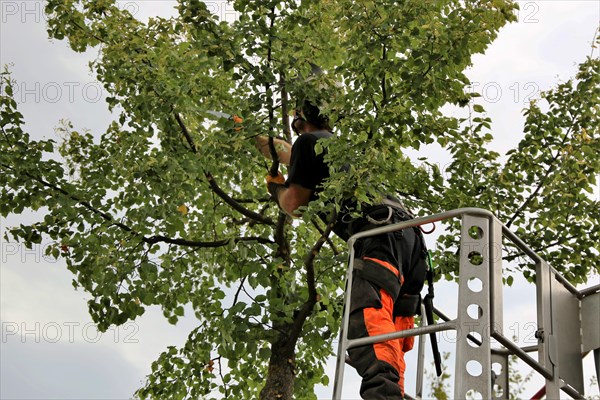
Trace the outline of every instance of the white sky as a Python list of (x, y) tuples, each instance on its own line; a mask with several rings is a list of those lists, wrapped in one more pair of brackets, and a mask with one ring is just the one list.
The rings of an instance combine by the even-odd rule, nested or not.
[[(2, 323), (2, 336), (0, 344), (0, 399), (121, 399), (130, 397), (150, 371), (150, 365), (168, 345), (182, 345), (194, 325), (194, 318), (185, 318), (175, 327), (168, 324), (158, 309), (149, 309), (141, 319), (98, 336), (87, 313), (86, 294), (72, 290), (72, 276), (61, 259), (56, 261), (43, 256), (44, 244), (31, 250), (1, 240), (0, 296), (0, 319)], [(483, 103), (493, 120), (494, 149), (502, 153), (514, 145), (522, 135), (523, 117), (519, 114), (529, 98), (573, 76), (578, 63), (591, 53), (591, 42), (600, 17), (600, 1), (521, 1), (519, 21), (504, 28), (497, 39), (484, 56), (475, 56), (475, 65), (468, 73), (478, 90), (483, 90)], [(45, 29), (42, 1), (0, 1), (0, 64), (13, 63), (13, 78), (18, 81), (16, 99), (25, 118), (26, 128), (33, 138), (56, 138), (54, 130), (60, 119), (70, 119), (77, 128), (88, 128), (95, 133), (103, 132), (111, 118), (104, 103), (102, 89), (87, 68), (87, 62), (97, 55), (92, 51), (82, 54), (73, 53), (64, 42), (49, 41)], [(533, 287), (517, 282), (506, 297), (506, 329), (519, 335), (521, 341), (528, 341), (535, 319)], [(121, 1), (121, 5), (143, 20), (152, 15), (170, 15), (176, 3), (172, 1)], [(452, 315), (457, 290), (450, 285), (440, 285), (435, 299)], [(358, 378), (347, 368), (345, 397), (358, 398)], [(0, 221), (2, 234), (5, 227), (35, 220), (35, 215), (25, 214)], [(213, 11), (228, 19), (233, 17), (231, 7), (222, 2), (207, 2)], [(408, 357), (407, 387), (409, 394), (414, 385), (414, 350)], [(318, 390), (320, 398), (330, 398), (332, 386)], [(539, 380), (523, 394), (530, 397), (540, 386)], [(441, 350), (451, 351), (450, 343), (446, 336)], [(333, 358), (329, 364), (330, 377), (333, 382)], [(600, 277), (594, 277), (590, 283), (600, 283)], [(590, 371), (591, 363), (588, 357), (585, 366)], [(453, 361), (447, 364), (453, 370)]]

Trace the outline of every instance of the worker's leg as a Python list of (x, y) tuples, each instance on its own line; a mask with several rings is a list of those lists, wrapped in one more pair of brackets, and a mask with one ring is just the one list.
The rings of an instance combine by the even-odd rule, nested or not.
[[(360, 391), (362, 398), (370, 400), (397, 400), (403, 398), (403, 388), (400, 384), (403, 380), (400, 375), (405, 369), (401, 340), (393, 340), (350, 349), (348, 351), (352, 364), (363, 379)], [(353, 281), (350, 318), (348, 338), (356, 338), (370, 336), (393, 332), (396, 330), (393, 315), (393, 300), (387, 292), (376, 287), (366, 280), (356, 277)]]

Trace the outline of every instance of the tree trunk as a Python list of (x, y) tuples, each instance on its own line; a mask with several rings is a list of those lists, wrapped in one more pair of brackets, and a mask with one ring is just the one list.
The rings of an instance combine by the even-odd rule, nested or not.
[(287, 337), (280, 337), (280, 339), (273, 343), (271, 347), (271, 355), (266, 379), (266, 383), (260, 394), (260, 400), (292, 400), (295, 378), (295, 373), (294, 369), (295, 361), (295, 344), (290, 344)]

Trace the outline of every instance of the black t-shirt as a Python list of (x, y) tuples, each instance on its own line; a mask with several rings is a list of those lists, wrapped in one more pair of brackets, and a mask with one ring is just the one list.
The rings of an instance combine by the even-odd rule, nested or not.
[[(330, 176), (329, 168), (324, 159), (326, 153), (326, 149), (317, 155), (315, 151), (315, 145), (319, 139), (329, 138), (333, 135), (327, 131), (314, 131), (316, 132), (304, 133), (298, 138), (292, 146), (290, 162), (288, 170), (288, 178), (285, 185), (297, 184), (307, 189), (312, 190), (310, 201), (315, 200), (322, 189), (323, 181)], [(349, 239), (348, 224), (345, 215), (352, 207), (352, 201), (345, 201), (341, 208), (343, 211), (339, 213), (333, 231), (344, 240)], [(328, 216), (324, 213), (320, 213), (319, 218), (327, 223)]]
[(311, 200), (314, 200), (322, 189), (321, 186), (324, 180), (329, 177), (329, 169), (324, 160), (325, 151), (317, 155), (314, 148), (318, 140), (322, 138), (328, 138), (333, 135), (325, 130), (301, 134), (292, 146), (290, 163), (286, 185), (296, 184), (313, 191), (311, 195)]

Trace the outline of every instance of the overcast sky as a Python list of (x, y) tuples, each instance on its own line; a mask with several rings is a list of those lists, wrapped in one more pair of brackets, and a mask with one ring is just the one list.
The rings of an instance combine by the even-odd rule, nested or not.
[[(0, 318), (2, 325), (0, 360), (0, 398), (5, 399), (121, 399), (131, 397), (150, 370), (150, 365), (168, 345), (181, 345), (194, 326), (194, 318), (185, 318), (175, 327), (166, 323), (159, 309), (151, 309), (142, 318), (101, 335), (97, 333), (87, 312), (86, 294), (74, 291), (71, 285), (73, 275), (67, 271), (63, 260), (56, 261), (43, 256), (45, 243), (31, 250), (1, 239)], [(574, 75), (578, 63), (591, 53), (591, 42), (600, 19), (600, 1), (520, 1), (519, 21), (504, 28), (484, 56), (475, 56), (475, 65), (468, 72), (475, 89), (483, 93), (482, 103), (493, 119), (494, 149), (502, 153), (514, 145), (522, 135), (522, 109), (529, 99)], [(0, 64), (12, 63), (13, 78), (17, 80), (15, 97), (25, 118), (27, 131), (35, 138), (57, 138), (54, 129), (61, 119), (69, 119), (77, 129), (87, 128), (97, 135), (103, 132), (111, 118), (104, 102), (102, 87), (88, 70), (87, 63), (97, 55), (95, 51), (79, 54), (73, 52), (62, 42), (47, 40), (42, 1), (0, 1)], [(535, 328), (535, 298), (532, 287), (518, 282), (510, 291), (506, 303), (506, 329), (519, 335), (521, 341), (526, 341)], [(174, 1), (123, 2), (119, 4), (143, 20), (152, 15), (173, 15)], [(451, 285), (439, 285), (438, 302), (451, 306), (457, 290)], [(2, 236), (6, 226), (35, 221), (39, 215), (26, 214), (1, 220)], [(222, 2), (207, 2), (212, 11), (227, 19), (235, 17), (230, 6)], [(357, 397), (358, 378), (349, 371), (345, 393), (348, 399)], [(332, 387), (319, 388), (320, 398), (330, 398)], [(414, 388), (413, 368), (407, 375), (407, 389)], [(445, 337), (441, 349), (451, 351), (451, 338)], [(539, 387), (532, 385), (524, 395), (530, 397)], [(410, 370), (416, 354), (411, 354), (408, 361)], [(328, 368), (333, 382), (333, 358)], [(596, 275), (589, 284), (600, 282)], [(592, 363), (586, 360), (587, 371)]]

